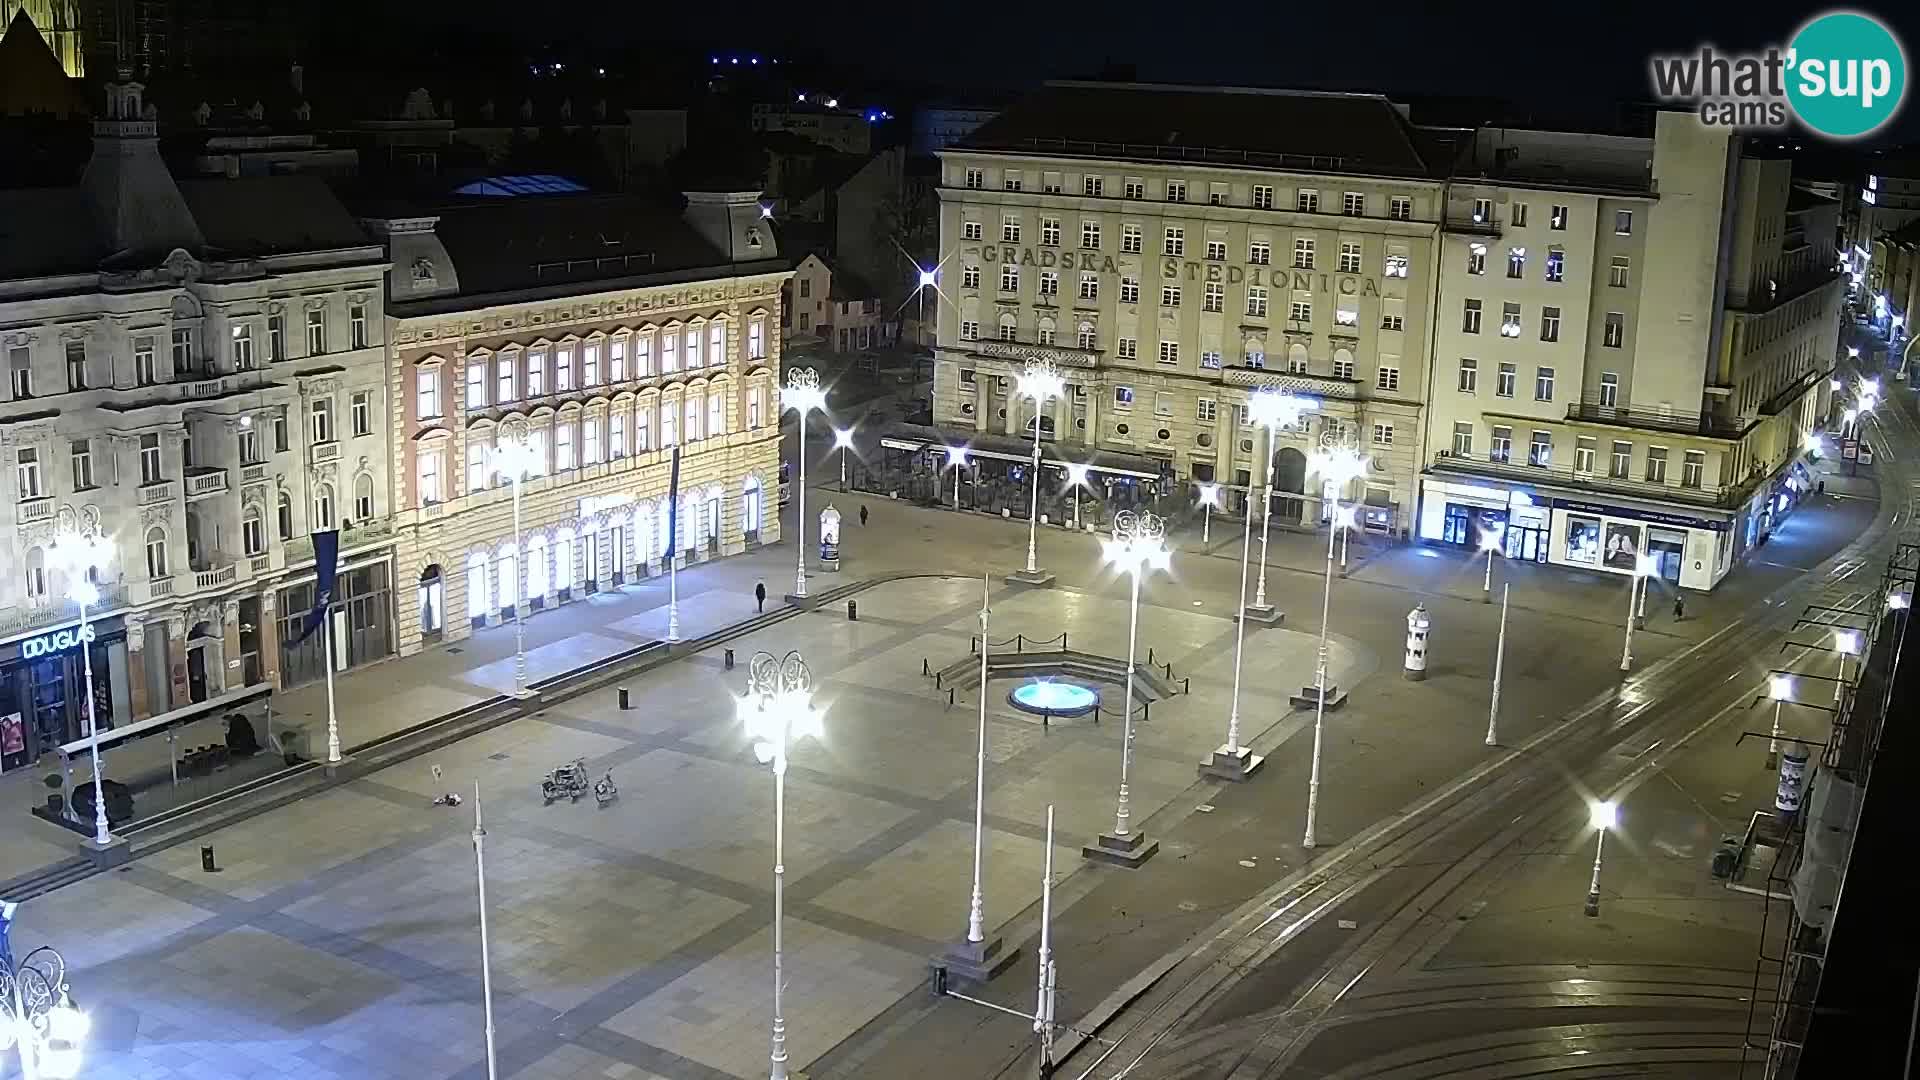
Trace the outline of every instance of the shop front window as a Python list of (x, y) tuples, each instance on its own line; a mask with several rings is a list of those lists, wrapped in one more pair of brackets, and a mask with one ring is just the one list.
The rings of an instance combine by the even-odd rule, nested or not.
[(1600, 523), (1598, 519), (1573, 516), (1568, 516), (1566, 527), (1566, 556), (1568, 561), (1585, 565), (1596, 565), (1599, 559), (1600, 543)]

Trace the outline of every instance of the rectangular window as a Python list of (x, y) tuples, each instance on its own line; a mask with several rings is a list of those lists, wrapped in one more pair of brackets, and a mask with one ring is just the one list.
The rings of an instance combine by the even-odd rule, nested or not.
[(516, 354), (501, 354), (497, 359), (497, 390), (495, 400), (497, 404), (505, 404), (516, 400)]
[(1385, 277), (1403, 279), (1409, 277), (1410, 263), (1409, 256), (1404, 252), (1390, 251), (1385, 255), (1383, 272)]
[(537, 398), (547, 393), (546, 361), (547, 355), (545, 349), (534, 349), (527, 352), (526, 371), (526, 390), (528, 398)]
[(1516, 202), (1510, 205), (1509, 216), (1510, 225), (1517, 228), (1526, 226), (1528, 205), (1524, 203)]
[(1473, 358), (1462, 358), (1459, 363), (1459, 371), (1457, 387), (1458, 391), (1464, 393), (1475, 393), (1477, 389), (1477, 360)]
[(593, 387), (600, 384), (600, 348), (598, 342), (588, 342), (581, 346), (581, 387)]
[(350, 417), (353, 434), (357, 437), (365, 436), (371, 433), (371, 411), (370, 392), (358, 391), (352, 394), (350, 400)]
[(1043, 192), (1057, 194), (1063, 191), (1061, 174), (1056, 172), (1044, 172), (1043, 177), (1043, 183), (1042, 188)]
[(1179, 360), (1179, 347), (1177, 342), (1162, 340), (1159, 345), (1159, 363), (1167, 365), (1177, 364)]
[(1545, 269), (1545, 281), (1556, 283), (1563, 281), (1565, 256), (1563, 251), (1558, 249), (1550, 249), (1547, 255)]
[[(969, 220), (963, 222), (963, 239), (970, 241), (983, 241), (983, 224), (978, 221)], [(801, 295), (804, 299), (808, 294), (810, 280), (802, 278), (801, 283)]]
[(1456, 457), (1471, 457), (1473, 453), (1473, 424), (1469, 422), (1455, 422), (1453, 432), (1452, 454)]
[(349, 307), (351, 348), (363, 349), (369, 346), (368, 312), (365, 304), (354, 304)]
[(183, 374), (196, 370), (194, 352), (194, 331), (189, 327), (181, 327), (171, 330), (171, 354), (173, 374)]
[(964, 186), (969, 189), (978, 190), (984, 188), (984, 170), (979, 168), (966, 168), (964, 175)]
[(1130, 410), (1134, 400), (1134, 390), (1129, 386), (1115, 386), (1114, 395), (1114, 408), (1121, 410)]
[(1211, 423), (1216, 420), (1217, 412), (1217, 403), (1214, 399), (1201, 398), (1196, 401), (1196, 420), (1200, 422)]
[(162, 482), (164, 477), (160, 436), (156, 434), (141, 434), (139, 444), (139, 457), (141, 480), (142, 485), (150, 485)]
[(998, 333), (1001, 341), (1017, 341), (1017, 326), (1014, 318), (1010, 314), (1002, 317)]
[(1124, 198), (1136, 200), (1144, 199), (1145, 187), (1144, 181), (1137, 178), (1127, 178), (1124, 183)]
[(272, 417), (275, 451), (280, 454), (290, 450), (290, 427), (287, 408), (283, 406), (275, 410)]
[(1525, 248), (1510, 248), (1507, 276), (1511, 279), (1518, 279), (1523, 278), (1526, 259)]
[(1468, 250), (1467, 273), (1471, 275), (1483, 275), (1485, 271), (1487, 250), (1485, 244), (1471, 243)]
[(1137, 278), (1122, 276), (1120, 286), (1120, 302), (1130, 304), (1139, 303), (1139, 283)]
[(679, 346), (680, 334), (671, 328), (660, 334), (661, 354), (661, 370), (665, 375), (679, 371)]
[(748, 360), (754, 360), (766, 358), (766, 323), (764, 318), (756, 316), (749, 321), (748, 336)]
[(1609, 277), (1609, 287), (1624, 288), (1628, 286), (1630, 278), (1630, 256), (1614, 256), (1610, 258)]
[(1203, 296), (1203, 310), (1210, 312), (1221, 312), (1224, 308), (1224, 284), (1217, 282), (1209, 282), (1205, 284)]
[(1577, 474), (1590, 477), (1594, 469), (1594, 461), (1596, 453), (1596, 440), (1592, 437), (1581, 436), (1576, 438), (1575, 462), (1574, 466)]
[(1312, 318), (1312, 306), (1310, 301), (1298, 300), (1291, 300), (1289, 306), (1289, 321), (1297, 323), (1309, 323)]
[(257, 464), (261, 462), (258, 434), (254, 427), (248, 426), (240, 429), (237, 438), (238, 454), (242, 465)]
[(626, 434), (626, 414), (617, 408), (608, 415), (607, 444), (609, 459), (623, 459), (627, 455)]
[(334, 441), (334, 429), (331, 406), (333, 401), (327, 397), (321, 397), (310, 402), (310, 417), (309, 434), (311, 445)]
[(1077, 338), (1077, 344), (1080, 349), (1087, 351), (1094, 351), (1098, 349), (1097, 332), (1091, 323), (1082, 323), (1078, 329)]
[(706, 433), (709, 438), (726, 435), (725, 411), (726, 397), (716, 389), (708, 395), (707, 402), (708, 413)]
[(1697, 489), (1703, 487), (1704, 467), (1704, 451), (1689, 450), (1684, 452), (1681, 484), (1685, 487)]
[(654, 447), (651, 438), (651, 430), (652, 410), (648, 408), (638, 408), (634, 416), (634, 449), (636, 453), (646, 452)]
[(1296, 203), (1296, 211), (1300, 213), (1317, 213), (1318, 199), (1317, 191), (1304, 189), (1297, 192)]
[(1090, 197), (1103, 197), (1103, 177), (1093, 176), (1084, 176), (1083, 181), (1083, 195)]
[(1561, 316), (1559, 307), (1542, 307), (1541, 329), (1540, 336), (1542, 341), (1549, 342), (1557, 342), (1559, 337)]
[(253, 344), (250, 325), (238, 324), (230, 326), (231, 351), (233, 367), (238, 371), (251, 370), (254, 366)]
[(1143, 231), (1141, 225), (1131, 224), (1122, 225), (1122, 253), (1140, 253), (1143, 249)]
[(1389, 313), (1382, 316), (1381, 329), (1392, 331), (1404, 331), (1404, 315)]
[(761, 386), (755, 385), (748, 391), (748, 429), (759, 429), (763, 423), (763, 392)]
[(1099, 276), (1095, 273), (1083, 272), (1080, 277), (1078, 295), (1081, 300), (1093, 301), (1098, 299), (1099, 289)]
[(1163, 240), (1163, 255), (1175, 257), (1184, 256), (1184, 228), (1170, 226), (1165, 229)]
[(1374, 446), (1388, 447), (1392, 446), (1394, 441), (1394, 425), (1390, 423), (1383, 423), (1377, 422), (1372, 425), (1372, 442)]
[(1019, 287), (1019, 274), (1018, 265), (1011, 263), (1002, 263), (1001, 269), (1000, 288), (1001, 292), (1016, 292)]
[(1331, 365), (1332, 376), (1337, 379), (1354, 380), (1355, 366), (1354, 361), (1350, 360), (1335, 359)]
[(1390, 200), (1390, 218), (1397, 220), (1411, 220), (1412, 214), (1411, 198), (1404, 196), (1392, 196)]
[(306, 312), (306, 340), (308, 356), (323, 355), (326, 351), (325, 310), (316, 309)]
[(1116, 340), (1116, 354), (1119, 359), (1137, 359), (1137, 339), (1129, 337), (1121, 337)]
[(1229, 193), (1227, 185), (1215, 183), (1210, 185), (1208, 197), (1208, 204), (1214, 206), (1226, 206)]
[(154, 385), (161, 381), (156, 361), (156, 342), (152, 336), (141, 336), (134, 339), (134, 366), (136, 383), (143, 386)]
[(1398, 392), (1400, 377), (1400, 369), (1396, 366), (1382, 366), (1377, 369), (1376, 376), (1376, 388), (1381, 391)]
[(42, 495), (40, 468), (36, 448), (20, 448), (17, 452), (16, 474), (18, 498), (22, 500), (38, 498)]
[(1247, 291), (1247, 315), (1253, 317), (1266, 317), (1268, 296), (1266, 288), (1255, 286), (1250, 286)]
[(1165, 202), (1185, 202), (1187, 191), (1186, 181), (1176, 180), (1167, 180), (1165, 191)]
[(83, 390), (87, 388), (85, 345), (79, 341), (68, 341), (65, 345), (66, 372), (69, 391)]
[(1611, 372), (1602, 372), (1599, 388), (1599, 402), (1602, 407), (1612, 408), (1617, 406), (1619, 383), (1618, 374)]
[(975, 320), (962, 320), (960, 327), (961, 340), (975, 341), (979, 339), (979, 323)]
[(1521, 314), (1521, 308), (1518, 303), (1503, 302), (1501, 337), (1517, 338), (1522, 333)]
[(1468, 299), (1464, 301), (1463, 318), (1463, 333), (1476, 334), (1480, 333), (1482, 310), (1481, 301), (1477, 299)]
[(1048, 270), (1040, 272), (1038, 294), (1042, 299), (1057, 297), (1059, 289), (1059, 275), (1057, 271)]
[(1269, 265), (1271, 261), (1271, 244), (1267, 241), (1251, 241), (1249, 245), (1249, 262), (1256, 265)]
[(1274, 188), (1269, 185), (1253, 185), (1251, 191), (1252, 206), (1257, 209), (1272, 210), (1274, 202)]
[(1493, 216), (1493, 205), (1491, 199), (1481, 198), (1474, 200), (1473, 205), (1472, 220), (1476, 223), (1491, 223)]
[(980, 285), (980, 268), (976, 265), (964, 265), (962, 287), (966, 289), (977, 289)]
[(268, 316), (268, 363), (276, 363), (288, 359), (286, 343), (286, 321), (284, 315), (276, 314)]
[(1545, 468), (1551, 466), (1552, 450), (1552, 435), (1548, 430), (1533, 430), (1528, 455), (1528, 464), (1535, 467)]
[(1625, 441), (1613, 441), (1612, 446), (1610, 470), (1609, 474), (1612, 478), (1621, 479), (1629, 478), (1632, 449), (1632, 443)]
[(1511, 455), (1512, 429), (1506, 426), (1494, 426), (1491, 430), (1489, 453), (1489, 461), (1503, 463), (1510, 463)]
[(1168, 417), (1173, 415), (1173, 403), (1172, 395), (1164, 392), (1155, 392), (1155, 416)]
[(1496, 396), (1506, 398), (1515, 397), (1517, 379), (1516, 365), (1509, 363), (1499, 363), (1497, 371)]
[(1310, 270), (1314, 268), (1316, 242), (1311, 238), (1301, 238), (1295, 239), (1293, 268)]
[(1018, 218), (1009, 216), (1003, 219), (1002, 239), (1004, 243), (1020, 243), (1021, 224)]
[(73, 483), (75, 491), (84, 491), (92, 489), (95, 485), (91, 453), (91, 441), (87, 439), (77, 439), (70, 443)]
[(1162, 287), (1161, 306), (1166, 307), (1178, 307), (1181, 301), (1181, 287), (1168, 285)]
[(1648, 483), (1665, 483), (1668, 448), (1655, 446), (1649, 448), (1646, 459), (1645, 478)]
[(1565, 231), (1567, 227), (1569, 208), (1564, 205), (1552, 205), (1550, 217), (1550, 229), (1557, 231)]
[(574, 425), (570, 422), (560, 422), (555, 425), (555, 472), (571, 470), (575, 467), (574, 454)]
[(1081, 225), (1081, 245), (1082, 249), (1097, 250), (1101, 247), (1101, 224), (1094, 221), (1083, 221)]
[(1023, 178), (1020, 172), (1015, 170), (1006, 170), (1003, 174), (1003, 189), (1007, 191), (1021, 191), (1023, 187)]
[(1537, 367), (1536, 375), (1535, 400), (1545, 402), (1552, 401), (1554, 395), (1555, 369), (1551, 367)]
[(1210, 370), (1219, 370), (1223, 365), (1224, 357), (1219, 351), (1203, 351), (1200, 358), (1200, 368)]
[(1040, 221), (1041, 229), (1040, 242), (1041, 246), (1056, 247), (1060, 245), (1061, 227), (1060, 219), (1056, 217), (1042, 217)]
[(423, 420), (441, 417), (440, 371), (437, 367), (416, 370), (416, 418)]
[(1206, 244), (1205, 257), (1208, 261), (1224, 261), (1226, 257), (1226, 244), (1224, 240), (1208, 240)]
[(1603, 339), (1603, 346), (1611, 348), (1621, 348), (1624, 340), (1624, 314), (1619, 312), (1608, 312), (1605, 316)]
[(1345, 192), (1343, 200), (1343, 215), (1348, 216), (1365, 216), (1365, 194), (1355, 192)]
[(703, 368), (706, 364), (706, 359), (702, 351), (702, 343), (703, 339), (701, 327), (696, 326), (688, 329), (685, 334), (685, 346), (684, 350), (685, 368), (691, 370)]
[(1361, 245), (1357, 243), (1343, 242), (1341, 246), (1339, 267), (1341, 273), (1352, 274), (1357, 274), (1361, 272)]
[(653, 360), (653, 350), (654, 338), (650, 333), (635, 338), (634, 374), (636, 378), (645, 378), (654, 375)]
[(561, 345), (555, 351), (555, 390), (562, 393), (574, 390), (574, 351), (572, 345)]
[(1617, 210), (1615, 214), (1615, 232), (1619, 235), (1628, 235), (1632, 234), (1633, 218), (1633, 212), (1629, 210)]

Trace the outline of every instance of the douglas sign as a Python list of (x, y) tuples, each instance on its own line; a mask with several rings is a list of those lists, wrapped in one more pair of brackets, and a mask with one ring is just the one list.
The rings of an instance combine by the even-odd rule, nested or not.
[(32, 659), (65, 651), (83, 643), (89, 643), (95, 640), (95, 631), (93, 625), (86, 625), (75, 629), (66, 629), (28, 639), (22, 642), (21, 650), (23, 658)]

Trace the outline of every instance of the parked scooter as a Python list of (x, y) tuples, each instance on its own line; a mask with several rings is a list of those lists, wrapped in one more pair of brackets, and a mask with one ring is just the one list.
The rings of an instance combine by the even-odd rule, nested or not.
[(618, 792), (609, 770), (601, 780), (595, 782), (593, 786), (593, 792), (598, 805), (603, 806), (607, 805), (618, 797)]
[(546, 774), (541, 783), (541, 791), (544, 804), (549, 805), (557, 799), (564, 798), (575, 801), (585, 795), (589, 787), (583, 758), (577, 758), (573, 762), (559, 767)]

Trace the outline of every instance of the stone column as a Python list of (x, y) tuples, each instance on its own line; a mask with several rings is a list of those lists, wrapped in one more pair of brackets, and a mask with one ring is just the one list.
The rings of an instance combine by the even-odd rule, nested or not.
[(281, 649), (276, 589), (268, 588), (259, 595), (260, 624), (257, 629), (260, 636), (260, 661), (263, 683), (279, 689)]
[(167, 616), (165, 621), (172, 660), (171, 668), (167, 674), (170, 695), (165, 707), (170, 709), (190, 702), (190, 683), (188, 674), (186, 636), (188, 628), (183, 613), (176, 612)]

